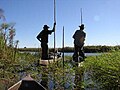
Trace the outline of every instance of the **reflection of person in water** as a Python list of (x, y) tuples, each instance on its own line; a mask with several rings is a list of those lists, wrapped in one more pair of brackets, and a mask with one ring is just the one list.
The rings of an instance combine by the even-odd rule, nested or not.
[[(83, 50), (84, 43), (86, 35), (87, 34), (83, 31), (84, 29), (84, 25), (83, 23), (80, 27), (79, 25), (80, 29), (81, 30), (77, 30), (73, 36), (74, 40), (74, 49), (73, 60), (76, 62), (78, 62), (78, 56), (81, 56), (83, 59), (84, 61), (85, 56)], [(78, 55), (78, 53), (79, 53), (79, 54)]]
[(55, 22), (52, 30), (48, 30), (49, 27), (46, 25), (44, 25), (43, 30), (38, 34), (37, 38), (41, 43), (42, 53), (42, 57), (40, 58), (44, 60), (49, 59), (48, 54), (48, 35), (55, 31), (55, 27), (56, 23)]

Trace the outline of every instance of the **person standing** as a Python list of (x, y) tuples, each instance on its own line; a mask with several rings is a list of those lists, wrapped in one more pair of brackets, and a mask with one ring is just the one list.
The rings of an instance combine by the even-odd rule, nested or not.
[(42, 55), (41, 59), (45, 60), (49, 59), (48, 54), (48, 35), (49, 35), (53, 34), (51, 33), (55, 31), (55, 27), (56, 23), (55, 22), (52, 30), (48, 30), (49, 26), (45, 25), (44, 26), (42, 31), (38, 34), (36, 38), (41, 42), (42, 54)]
[(73, 60), (76, 62), (78, 62), (78, 56), (81, 56), (82, 57), (81, 61), (84, 60), (85, 56), (84, 51), (83, 53), (83, 48), (86, 35), (87, 34), (83, 31), (84, 29), (84, 24), (80, 24), (82, 25), (78, 27), (80, 27), (80, 30), (76, 30), (76, 31), (73, 36), (74, 42), (74, 49)]

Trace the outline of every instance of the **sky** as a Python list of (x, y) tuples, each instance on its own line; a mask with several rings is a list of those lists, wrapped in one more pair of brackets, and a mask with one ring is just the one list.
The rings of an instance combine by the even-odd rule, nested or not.
[[(120, 0), (56, 0), (56, 47), (62, 47), (62, 39), (63, 27), (64, 25), (65, 35), (65, 46), (68, 47), (72, 47), (74, 46), (72, 37), (76, 30), (78, 30), (81, 23), (81, 13), (80, 11), (82, 7), (83, 24), (85, 25), (86, 38), (85, 42), (85, 46), (96, 45), (107, 45), (111, 46), (116, 45), (120, 45), (120, 10), (119, 12), (120, 6)], [(19, 40), (19, 47), (21, 48), (26, 47), (30, 48), (31, 47), (36, 48), (40, 47), (40, 43), (36, 38), (36, 37), (41, 30), (42, 30), (44, 25), (47, 24), (50, 28), (51, 29), (53, 28), (54, 18), (54, 0), (0, 0), (0, 8), (4, 10), (4, 15), (6, 18), (6, 22), (9, 23), (16, 23), (14, 27), (16, 29), (16, 33), (15, 40)], [(50, 48), (54, 47), (54, 34), (50, 34), (52, 35), (49, 35), (49, 42), (48, 44)], [(0, 23), (2, 23), (2, 20), (0, 20)]]

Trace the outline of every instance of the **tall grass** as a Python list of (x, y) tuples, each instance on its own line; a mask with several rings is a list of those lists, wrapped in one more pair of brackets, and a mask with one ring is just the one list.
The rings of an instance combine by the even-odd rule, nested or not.
[(85, 72), (87, 72), (87, 79), (85, 79), (89, 81), (92, 83), (87, 83), (86, 86), (88, 87), (92, 87), (92, 86), (97, 88), (97, 90), (119, 90), (120, 88), (120, 51), (115, 51), (110, 53), (99, 55), (101, 56), (88, 57), (86, 60), (83, 65)]
[(18, 40), (16, 41), (14, 40), (15, 30), (15, 29), (8, 24), (6, 23), (4, 23), (0, 25), (0, 90), (7, 90), (8, 87), (11, 86), (11, 85), (19, 80), (18, 72), (25, 69), (29, 65), (34, 62), (35, 62), (36, 59), (37, 58), (32, 55), (28, 53), (24, 54), (18, 52), (17, 49), (18, 44)]

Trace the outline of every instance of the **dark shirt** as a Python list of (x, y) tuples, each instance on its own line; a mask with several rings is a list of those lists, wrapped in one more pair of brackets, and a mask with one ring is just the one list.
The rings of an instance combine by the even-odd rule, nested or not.
[(50, 30), (43, 30), (38, 34), (37, 38), (41, 43), (44, 42), (44, 43), (48, 43), (48, 34), (50, 34), (54, 31)]
[(74, 40), (74, 44), (78, 46), (79, 46), (83, 45), (85, 40), (86, 34), (83, 30), (76, 30), (75, 34), (73, 36)]

